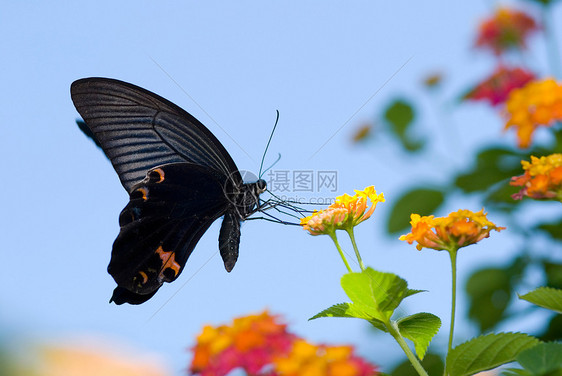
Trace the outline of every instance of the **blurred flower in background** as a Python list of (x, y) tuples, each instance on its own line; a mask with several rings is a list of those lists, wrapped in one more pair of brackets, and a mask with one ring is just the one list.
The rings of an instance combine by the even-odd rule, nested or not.
[(522, 49), (526, 47), (526, 42), (530, 34), (539, 29), (537, 24), (534, 19), (524, 12), (504, 7), (501, 7), (496, 10), (495, 14), (481, 22), (475, 43), (478, 48), (489, 49), (493, 51), (497, 56), (508, 50), (513, 49)]
[(532, 81), (521, 88), (512, 90), (506, 102), (506, 115), (508, 119), (504, 129), (515, 128), (519, 139), (519, 147), (526, 148), (530, 146), (534, 131), (540, 126), (552, 126), (558, 121), (562, 121), (562, 85), (558, 84), (554, 79), (546, 79), (538, 81)]
[(535, 78), (534, 74), (522, 68), (510, 68), (500, 64), (491, 75), (478, 84), (462, 97), (464, 98), (462, 99), (476, 101), (487, 101), (494, 106), (504, 103), (512, 90), (523, 86)]
[(223, 376), (236, 369), (242, 369), (247, 375), (278, 376), (316, 375), (329, 376), (366, 376), (375, 374), (376, 367), (354, 354), (352, 346), (332, 346), (312, 344), (287, 331), (287, 325), (282, 323), (279, 316), (271, 315), (266, 311), (259, 314), (235, 318), (230, 325), (222, 325), (217, 327), (206, 325), (197, 339), (197, 344), (192, 348), (193, 354), (193, 359), (189, 368), (191, 373), (203, 376)]
[(525, 171), (523, 175), (512, 178), (511, 185), (523, 187), (520, 191), (512, 196), (515, 199), (521, 199), (525, 196), (536, 199), (556, 199), (562, 202), (562, 154), (557, 153), (538, 158), (531, 155), (531, 162), (527, 161), (522, 161), (522, 166)]
[(352, 142), (357, 143), (362, 142), (367, 140), (372, 136), (372, 132), (373, 128), (371, 124), (363, 124), (356, 129), (355, 132), (352, 137)]
[(158, 357), (153, 355), (140, 352), (112, 342), (101, 342), (97, 339), (87, 338), (81, 338), (76, 341), (68, 341), (63, 344), (46, 344), (31, 348), (25, 356), (12, 356), (9, 367), (10, 373), (1, 373), (6, 370), (0, 370), (0, 374), (14, 376), (102, 376), (106, 375), (133, 376), (170, 376), (171, 374)]

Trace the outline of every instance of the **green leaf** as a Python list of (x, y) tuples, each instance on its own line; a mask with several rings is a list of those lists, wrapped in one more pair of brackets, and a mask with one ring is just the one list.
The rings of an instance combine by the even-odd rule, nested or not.
[(527, 371), (523, 369), (515, 368), (509, 368), (502, 370), (501, 375), (502, 376), (533, 376), (532, 374)]
[(352, 304), (350, 303), (341, 303), (332, 306), (322, 311), (309, 319), (310, 320), (316, 319), (322, 317), (346, 317), (355, 318), (370, 319), (371, 317), (370, 315), (362, 311)]
[(394, 310), (406, 296), (412, 295), (407, 287), (406, 281), (391, 273), (385, 273), (376, 271), (371, 268), (367, 268), (366, 270), (360, 273), (349, 273), (344, 275), (341, 280), (341, 285), (348, 296), (359, 309), (370, 314), (373, 318), (385, 322), (389, 320)]
[(420, 313), (405, 317), (397, 321), (398, 327), (401, 335), (410, 340), (414, 343), (416, 353), (419, 359), (423, 359), (430, 343), (432, 339), (437, 333), (441, 325), (441, 320), (435, 315), (428, 313)]
[(411, 135), (410, 129), (415, 117), (415, 113), (412, 105), (407, 101), (399, 99), (390, 104), (385, 111), (384, 116), (385, 120), (390, 124), (390, 129), (398, 138), (406, 150), (411, 151), (418, 151), (424, 146), (425, 142), (412, 138)]
[(539, 376), (544, 375), (549, 375), (555, 371), (559, 371), (555, 374), (559, 375), (562, 374), (562, 343), (541, 343), (531, 348), (521, 352), (516, 359), (522, 367), (531, 372), (531, 374)]
[(478, 323), (481, 331), (489, 329), (495, 326), (503, 317), (505, 311), (511, 299), (512, 293), (512, 277), (508, 269), (494, 268), (486, 268), (474, 272), (467, 281), (466, 290), (469, 297), (469, 317)]
[(384, 115), (385, 120), (393, 126), (391, 128), (395, 134), (399, 136), (404, 136), (408, 128), (414, 120), (415, 116), (413, 108), (411, 104), (402, 99), (398, 99), (391, 103), (387, 108)]
[(451, 376), (465, 376), (472, 375), (478, 372), (494, 368), (503, 364), (514, 361), (517, 355), (522, 351), (536, 345), (539, 341), (538, 339), (523, 333), (499, 333), (497, 334), (490, 334), (474, 338), (452, 349), (447, 357), (447, 373)]
[[(443, 371), (444, 365), (441, 356), (432, 353), (428, 353), (421, 362), (422, 367), (426, 370), (428, 374), (434, 376), (438, 375), (439, 376), (443, 375)], [(405, 360), (394, 368), (390, 373), (390, 375), (395, 376), (419, 376), (419, 375), (412, 366), (409, 360)]]
[(562, 240), (562, 220), (559, 220), (553, 223), (544, 223), (538, 226), (537, 228), (541, 230), (546, 232), (554, 239)]
[(327, 317), (336, 317), (357, 318), (364, 319), (368, 321), (376, 328), (385, 332), (387, 332), (385, 325), (382, 321), (375, 319), (372, 316), (358, 308), (356, 305), (349, 303), (341, 303), (324, 310), (312, 317), (308, 320), (313, 320), (318, 318)]
[(544, 331), (537, 337), (542, 341), (546, 342), (547, 341), (551, 341), (558, 340), (562, 339), (562, 315), (554, 314), (550, 319)]
[(395, 203), (391, 210), (391, 213), (387, 223), (387, 229), (388, 233), (393, 234), (402, 231), (408, 230), (410, 227), (410, 215), (414, 213), (422, 215), (430, 215), (434, 213), (444, 201), (444, 195), (442, 191), (436, 189), (420, 188), (414, 188), (400, 197)]
[(546, 283), (547, 287), (562, 288), (562, 264), (552, 262), (548, 261), (543, 261), (543, 266), (546, 277)]
[[(465, 173), (458, 175), (455, 181), (455, 185), (467, 193), (480, 191), (485, 192), (493, 185), (502, 181), (506, 181), (513, 176), (521, 175), (523, 173), (520, 162), (522, 157), (520, 154), (508, 149), (491, 147), (491, 148), (482, 150), (477, 156), (476, 162), (472, 169)], [(513, 193), (518, 191), (512, 188)]]
[(518, 297), (537, 305), (557, 312), (562, 314), (562, 290), (548, 287), (540, 287), (526, 294)]

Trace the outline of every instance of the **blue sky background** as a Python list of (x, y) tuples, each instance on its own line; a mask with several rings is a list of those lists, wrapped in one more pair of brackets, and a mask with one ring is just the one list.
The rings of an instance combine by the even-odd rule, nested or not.
[[(354, 147), (349, 140), (355, 127), (380, 115), (383, 107), (399, 94), (420, 98), (422, 78), (433, 71), (445, 71), (448, 85), (436, 100), (437, 106), (450, 107), (463, 90), (492, 71), (493, 57), (471, 49), (477, 22), (493, 10), (494, 1), (352, 1), (224, 2), (220, 1), (101, 1), (91, 2), (4, 2), (0, 7), (0, 47), (3, 52), (0, 73), (0, 156), (3, 164), (1, 234), (3, 242), (0, 278), (0, 334), (7, 343), (63, 342), (81, 336), (108, 338), (158, 355), (179, 375), (190, 359), (186, 352), (204, 323), (219, 324), (266, 308), (285, 317), (294, 332), (313, 341), (355, 344), (361, 354), (386, 368), (400, 356), (398, 346), (357, 320), (306, 320), (325, 307), (347, 300), (338, 282), (345, 269), (328, 238), (310, 236), (300, 229), (256, 220), (243, 225), (240, 257), (233, 273), (226, 273), (217, 251), (218, 220), (200, 241), (181, 277), (142, 306), (117, 306), (107, 303), (115, 284), (106, 271), (113, 240), (119, 231), (118, 216), (128, 197), (105, 156), (74, 126), (77, 115), (68, 92), (72, 80), (95, 75), (128, 81), (162, 95), (197, 117), (222, 141), (240, 169), (256, 172), (278, 108), (282, 116), (267, 159), (283, 154), (276, 170), (338, 170), (338, 194), (374, 185), (388, 200), (378, 207), (373, 219), (357, 228), (358, 242), (367, 265), (404, 276), (412, 288), (430, 291), (410, 298), (405, 307), (408, 313), (427, 311), (438, 315), (448, 327), (449, 258), (436, 252), (421, 252), (385, 234), (383, 225), (393, 201), (413, 182), (443, 182), (449, 172), (470, 165), (472, 152), (492, 139), (512, 145), (514, 134), (501, 134), (502, 120), (486, 105), (465, 105), (441, 123), (430, 102), (420, 100), (419, 135), (430, 141), (435, 153), (430, 161), (403, 156), (394, 142), (383, 137), (369, 147)], [(501, 233), (461, 254), (460, 280), (479, 264), (505, 261), (517, 239)], [(539, 72), (546, 72), (544, 43), (537, 37), (527, 62)], [(463, 207), (479, 211), (478, 201), (449, 202), (444, 213)], [(473, 327), (460, 323), (457, 339), (474, 334)], [(445, 345), (447, 330), (441, 332), (434, 346)], [(459, 310), (463, 313), (467, 305), (461, 300)], [(558, 6), (554, 19), (562, 17)]]

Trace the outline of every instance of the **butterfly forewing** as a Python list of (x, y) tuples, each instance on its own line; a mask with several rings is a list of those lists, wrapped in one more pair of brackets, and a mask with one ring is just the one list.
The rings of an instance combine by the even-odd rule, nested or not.
[(104, 78), (89, 78), (76, 81), (71, 85), (71, 96), (76, 108), (101, 145), (117, 172), (124, 187), (130, 192), (133, 185), (142, 180), (149, 169), (168, 163), (189, 162), (208, 167), (222, 173), (237, 184), (242, 184), (242, 179), (231, 157), (213, 134), (196, 119), (184, 110), (160, 96), (134, 85), (116, 80)]

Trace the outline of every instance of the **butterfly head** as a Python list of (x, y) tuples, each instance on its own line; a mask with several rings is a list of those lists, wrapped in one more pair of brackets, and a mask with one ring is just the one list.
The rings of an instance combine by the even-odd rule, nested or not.
[(259, 179), (255, 184), (256, 193), (259, 194), (263, 193), (265, 192), (267, 188), (267, 184), (265, 180), (263, 179)]

